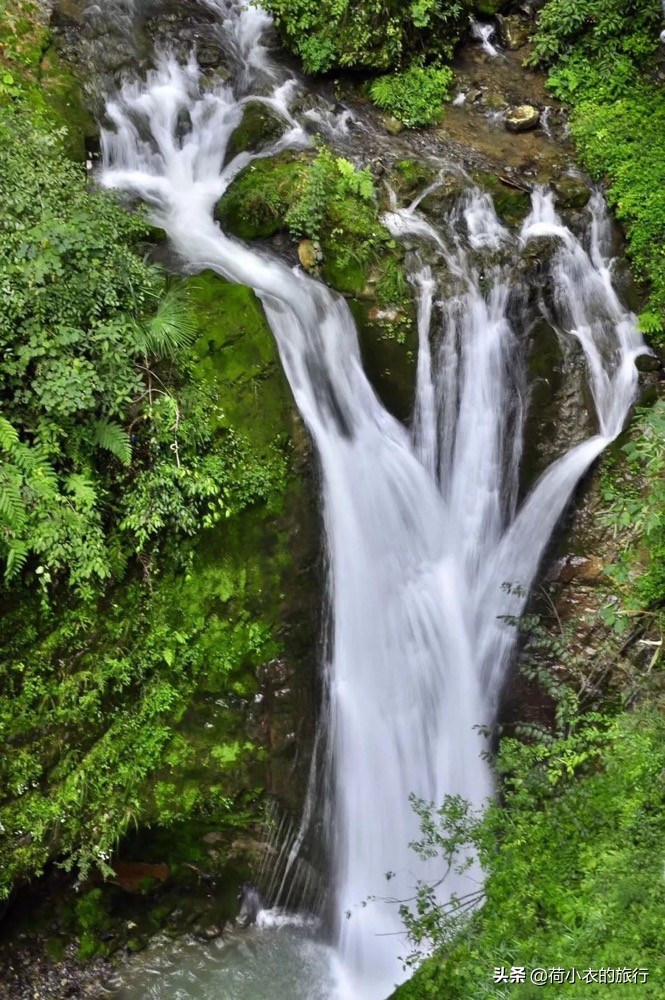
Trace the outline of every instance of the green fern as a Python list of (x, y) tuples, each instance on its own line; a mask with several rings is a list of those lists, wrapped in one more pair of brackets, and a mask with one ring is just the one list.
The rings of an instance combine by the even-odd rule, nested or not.
[(10, 465), (4, 467), (0, 472), (0, 522), (5, 530), (13, 534), (22, 530), (26, 521), (26, 515), (24, 502), (21, 491), (23, 480), (21, 474), (16, 468)]
[(112, 453), (115, 457), (125, 465), (129, 465), (132, 457), (132, 449), (128, 434), (120, 425), (113, 421), (102, 419), (95, 422), (92, 436), (93, 444)]
[(412, 65), (408, 70), (378, 77), (370, 85), (371, 99), (378, 107), (392, 115), (409, 127), (418, 127), (430, 125), (440, 120), (443, 114), (443, 103), (448, 99), (453, 79), (452, 69), (445, 67)]
[(5, 575), (5, 580), (10, 581), (21, 573), (25, 566), (28, 556), (28, 547), (24, 542), (14, 539), (8, 548), (6, 556)]
[(170, 358), (193, 344), (197, 331), (196, 322), (190, 304), (189, 296), (180, 287), (170, 291), (161, 301), (155, 315), (146, 323), (139, 326), (137, 340), (139, 347), (147, 354), (155, 357)]
[(648, 336), (661, 333), (664, 326), (664, 320), (659, 314), (649, 311), (643, 311), (638, 318), (638, 323), (640, 331)]
[(19, 439), (18, 433), (11, 423), (5, 418), (0, 415), (0, 450), (11, 453), (18, 443)]
[(84, 510), (89, 511), (95, 508), (98, 498), (94, 485), (90, 479), (84, 474), (77, 473), (69, 476), (66, 481), (66, 486), (67, 490), (72, 496), (76, 506)]

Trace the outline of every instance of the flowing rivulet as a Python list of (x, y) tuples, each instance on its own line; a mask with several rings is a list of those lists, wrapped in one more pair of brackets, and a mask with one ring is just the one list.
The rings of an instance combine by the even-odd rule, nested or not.
[[(412, 280), (418, 295), (419, 351), (416, 406), (411, 428), (402, 425), (381, 405), (363, 370), (355, 327), (347, 302), (317, 281), (264, 252), (225, 236), (213, 219), (213, 207), (235, 177), (257, 154), (241, 153), (224, 166), (227, 144), (248, 99), (265, 101), (284, 119), (284, 134), (259, 156), (308, 145), (310, 140), (290, 110), (295, 82), (275, 67), (262, 41), (270, 20), (260, 9), (210, 0), (236, 71), (234, 79), (203, 90), (194, 58), (184, 66), (165, 53), (145, 81), (127, 82), (106, 106), (111, 126), (103, 135), (103, 183), (143, 199), (189, 271), (211, 268), (231, 281), (252, 286), (265, 308), (296, 403), (314, 440), (322, 472), (322, 491), (330, 571), (331, 656), (328, 665), (330, 771), (334, 852), (333, 882), (337, 917), (336, 984), (326, 995), (382, 1000), (405, 975), (399, 957), (405, 950), (397, 906), (387, 901), (386, 872), (394, 872), (389, 895), (408, 899), (417, 880), (435, 876), (436, 865), (417, 860), (408, 845), (419, 833), (409, 794), (440, 803), (446, 794), (460, 794), (478, 806), (491, 794), (491, 780), (478, 727), (491, 722), (515, 636), (505, 617), (519, 615), (549, 539), (582, 475), (621, 430), (636, 390), (635, 358), (645, 350), (633, 320), (613, 291), (608, 258), (608, 224), (599, 194), (590, 202), (589, 250), (561, 223), (546, 191), (533, 194), (531, 213), (517, 238), (500, 224), (489, 196), (471, 187), (435, 228), (414, 205), (393, 209), (384, 220), (395, 236), (414, 249)], [(584, 355), (599, 431), (553, 462), (519, 506), (518, 485), (528, 395), (522, 332), (508, 319), (510, 301), (522, 293), (508, 262), (535, 236), (552, 240), (553, 322), (561, 337), (578, 343)], [(476, 885), (482, 873), (472, 870), (441, 887), (442, 898)], [(443, 290), (427, 256), (439, 258), (447, 279)], [(273, 79), (272, 95), (265, 97), (265, 81)]]

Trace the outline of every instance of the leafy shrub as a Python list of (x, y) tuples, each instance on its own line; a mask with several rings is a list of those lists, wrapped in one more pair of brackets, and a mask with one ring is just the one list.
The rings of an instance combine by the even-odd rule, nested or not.
[(324, 225), (334, 214), (334, 208), (347, 198), (356, 199), (360, 202), (371, 202), (374, 196), (374, 186), (371, 172), (368, 167), (358, 171), (351, 162), (344, 158), (334, 156), (328, 148), (322, 147), (310, 168), (302, 177), (294, 192), (294, 199), (286, 215), (286, 221), (291, 232), (317, 240), (321, 238)]
[(371, 84), (370, 91), (372, 99), (379, 107), (393, 115), (409, 127), (425, 126), (437, 121), (441, 116), (443, 103), (449, 96), (453, 75), (449, 67), (422, 67), (414, 65), (404, 72), (379, 77)]
[[(665, 800), (659, 775), (665, 763), (663, 715), (655, 707), (617, 716), (616, 720), (590, 719), (572, 736), (561, 736), (550, 748), (506, 738), (500, 747), (499, 766), (504, 775), (504, 806), (492, 805), (482, 819), (458, 801), (448, 800), (441, 809), (418, 804), (424, 831), (419, 850), (447, 858), (449, 845), (475, 847), (486, 876), (483, 907), (464, 923), (464, 899), (442, 911), (421, 885), (416, 912), (407, 923), (413, 941), (432, 937), (443, 949), (394, 995), (396, 1000), (446, 996), (450, 1000), (465, 1000), (469, 997), (515, 997), (539, 995), (518, 983), (492, 984), (495, 967), (525, 966), (527, 973), (534, 968), (575, 968), (580, 977), (587, 968), (649, 968), (648, 982), (634, 989), (650, 1000), (661, 997), (665, 980), (658, 952), (660, 915), (665, 905), (665, 885), (662, 878), (662, 824), (665, 818)], [(605, 986), (580, 981), (558, 984), (556, 997), (591, 996), (600, 1000), (608, 995)]]
[(584, 161), (595, 179), (608, 182), (608, 198), (627, 232), (630, 252), (639, 278), (651, 284), (653, 294), (647, 314), (648, 331), (656, 342), (665, 327), (665, 254), (662, 249), (665, 233), (665, 98), (662, 87), (655, 84), (650, 77), (659, 44), (662, 10), (660, 0), (549, 0), (540, 14), (532, 61), (551, 67), (549, 86), (559, 98), (573, 105), (572, 132)]
[(398, 0), (269, 0), (265, 5), (274, 14), (277, 25), (285, 41), (302, 59), (306, 70), (311, 73), (324, 73), (336, 67), (363, 67), (385, 71), (398, 66), (412, 54), (427, 51), (439, 56), (450, 57), (465, 25), (468, 12), (474, 5), (467, 0), (407, 0), (406, 4)]
[(33, 124), (20, 107), (0, 109), (0, 285), (3, 295), (0, 311), (0, 555), (8, 582), (29, 568), (45, 592), (64, 579), (81, 594), (91, 594), (98, 583), (123, 573), (129, 554), (138, 554), (145, 569), (166, 533), (187, 537), (265, 493), (257, 478), (248, 451), (238, 439), (213, 433), (209, 416), (215, 402), (192, 382), (192, 343), (197, 331), (187, 296), (177, 286), (167, 291), (164, 275), (144, 260), (141, 243), (151, 232), (141, 218), (127, 214), (108, 195), (89, 193), (84, 172), (64, 156), (59, 137)]
[[(645, 67), (658, 48), (658, 38), (662, 17), (661, 0), (549, 0), (540, 13), (532, 60), (550, 66), (565, 61), (573, 54), (597, 61), (607, 86), (615, 86), (618, 78), (626, 79), (626, 62), (636, 67)], [(595, 87), (595, 80), (588, 85)]]
[[(606, 474), (603, 483), (603, 498), (608, 505), (604, 518), (606, 524), (616, 533), (621, 533), (623, 543), (616, 563), (607, 570), (623, 600), (628, 615), (662, 609), (665, 602), (665, 401), (659, 399), (651, 409), (641, 411), (627, 443), (621, 447), (628, 467), (622, 472), (621, 482), (617, 483), (611, 474)], [(605, 609), (605, 618), (616, 626), (626, 628), (628, 619), (611, 606)]]

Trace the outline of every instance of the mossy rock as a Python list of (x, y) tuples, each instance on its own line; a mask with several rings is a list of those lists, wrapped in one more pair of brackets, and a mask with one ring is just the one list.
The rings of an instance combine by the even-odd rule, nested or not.
[(408, 159), (403, 159), (395, 163), (389, 177), (390, 184), (398, 195), (407, 201), (411, 200), (436, 179), (436, 170), (423, 163)]
[(217, 205), (215, 211), (215, 217), (227, 232), (242, 239), (249, 240), (269, 237), (287, 229), (286, 215), (295, 197), (298, 186), (303, 179), (311, 156), (286, 152), (278, 156), (256, 161), (241, 171)]
[(324, 253), (324, 262), (322, 270), (322, 276), (328, 285), (343, 294), (350, 295), (359, 295), (366, 286), (366, 270), (362, 263), (352, 257), (343, 256), (332, 249)]
[(256, 100), (248, 103), (245, 107), (242, 120), (230, 137), (227, 149), (228, 162), (241, 152), (260, 149), (269, 143), (279, 138), (285, 130), (286, 122), (274, 109), (260, 101)]
[(475, 0), (473, 7), (476, 13), (489, 17), (497, 15), (508, 6), (508, 0)]
[(552, 183), (552, 187), (554, 191), (557, 204), (564, 208), (583, 208), (588, 202), (591, 195), (591, 191), (587, 184), (580, 178), (569, 176), (565, 176), (555, 179)]
[(85, 105), (82, 90), (77, 80), (55, 48), (51, 46), (44, 55), (41, 65), (41, 92), (48, 109), (57, 124), (65, 128), (66, 134), (64, 145), (68, 155), (77, 162), (86, 162), (86, 141), (96, 137), (99, 131), (92, 115)]
[[(287, 426), (287, 413), (291, 404), (290, 391), (281, 367), (275, 342), (261, 305), (253, 291), (245, 286), (229, 283), (210, 270), (187, 280), (191, 305), (201, 334), (197, 344), (197, 373), (201, 380), (217, 387), (220, 404), (219, 409), (210, 415), (213, 426), (221, 428), (239, 428), (259, 451), (272, 445), (279, 428)], [(260, 408), (255, 404), (259, 393), (261, 401)]]
[(462, 177), (451, 175), (443, 179), (441, 184), (427, 195), (420, 203), (419, 207), (422, 211), (436, 219), (440, 218), (442, 214), (450, 210), (463, 194), (468, 185), (466, 179)]
[(406, 420), (410, 417), (414, 405), (417, 355), (415, 324), (411, 315), (406, 317), (412, 320), (398, 330), (389, 329), (387, 325), (372, 318), (378, 312), (370, 301), (351, 299), (349, 304), (356, 322), (364, 367), (368, 378), (385, 406), (397, 419)]
[(484, 103), (485, 107), (494, 111), (500, 111), (509, 106), (509, 102), (506, 97), (502, 93), (495, 91), (491, 91), (484, 96)]
[(531, 199), (529, 193), (505, 183), (496, 175), (485, 173), (475, 173), (474, 180), (478, 186), (487, 191), (492, 197), (497, 215), (502, 222), (511, 227), (520, 226), (531, 210)]

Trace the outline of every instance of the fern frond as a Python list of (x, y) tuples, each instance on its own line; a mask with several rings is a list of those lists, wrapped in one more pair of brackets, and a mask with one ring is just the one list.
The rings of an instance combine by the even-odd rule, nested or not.
[(170, 358), (193, 343), (196, 337), (197, 328), (188, 293), (180, 288), (171, 291), (162, 299), (155, 315), (146, 323), (140, 326), (138, 332), (138, 343), (142, 350), (155, 357)]
[(7, 551), (5, 571), (5, 579), (9, 581), (19, 575), (23, 569), (27, 560), (28, 554), (28, 547), (22, 542), (17, 540), (12, 542)]
[(128, 433), (117, 423), (106, 419), (96, 420), (93, 429), (93, 444), (110, 452), (124, 464), (127, 465), (131, 462), (132, 450)]
[(66, 489), (72, 496), (77, 507), (82, 508), (88, 511), (92, 510), (97, 504), (97, 493), (93, 482), (85, 475), (81, 473), (75, 473), (67, 477), (66, 484)]
[(18, 469), (11, 466), (5, 466), (0, 473), (0, 520), (5, 528), (13, 532), (21, 531), (26, 521), (26, 512), (21, 491), (23, 483), (23, 479)]
[(5, 418), (0, 415), (0, 450), (11, 453), (19, 441), (18, 433), (11, 423)]

